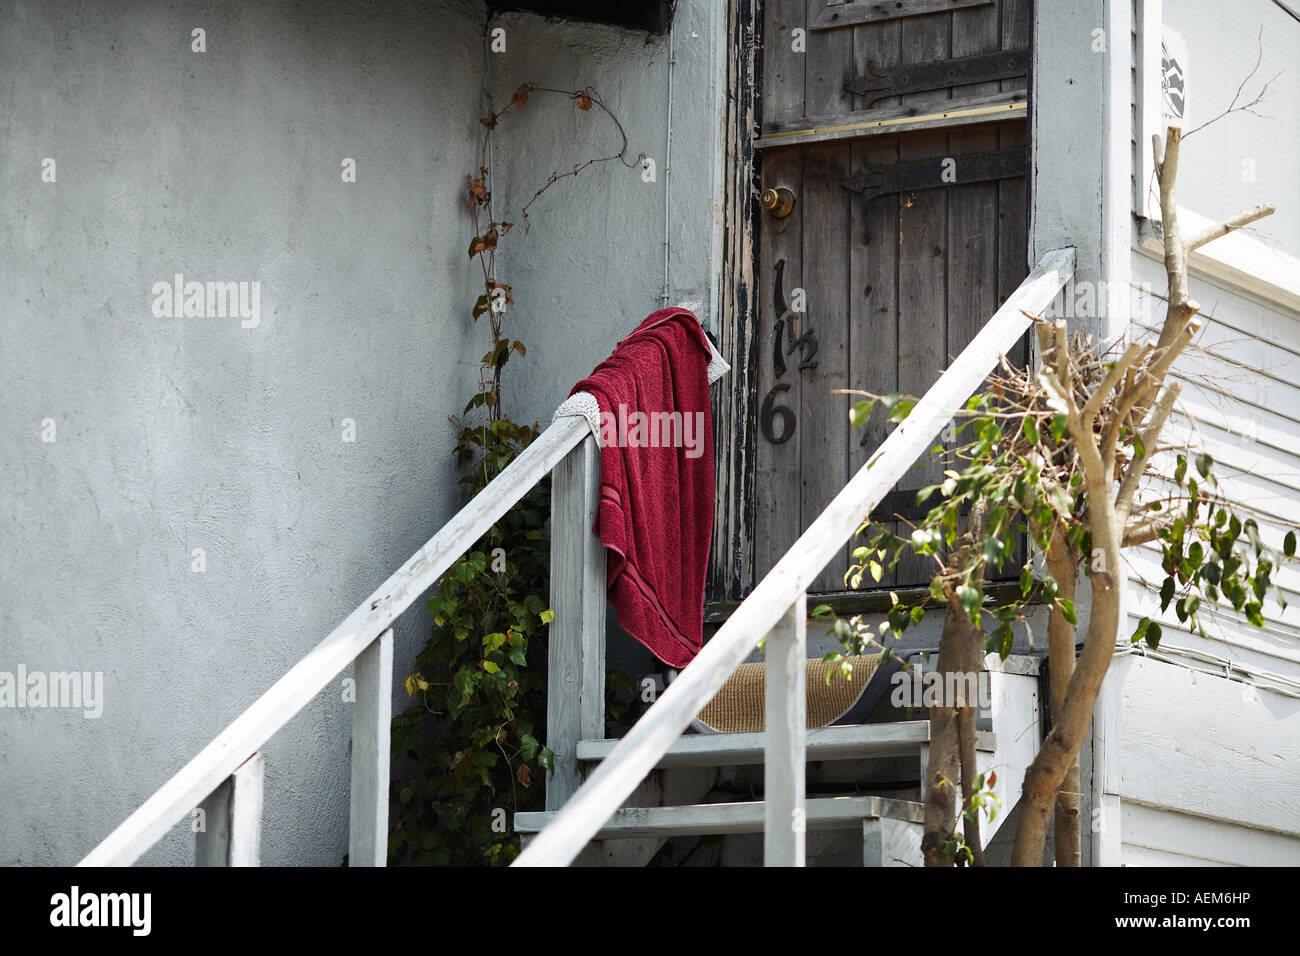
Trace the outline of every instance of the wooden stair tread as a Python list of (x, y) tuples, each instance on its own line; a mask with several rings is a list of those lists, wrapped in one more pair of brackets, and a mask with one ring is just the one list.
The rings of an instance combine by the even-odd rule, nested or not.
[[(807, 761), (843, 760), (908, 755), (918, 752), (919, 746), (929, 742), (929, 720), (813, 728), (807, 731)], [(762, 764), (764, 760), (764, 734), (760, 732), (747, 733), (684, 735), (675, 741), (656, 766), (662, 768)], [(579, 740), (576, 752), (577, 759), (586, 762), (598, 762), (606, 758), (620, 741), (616, 739), (602, 740)], [(993, 752), (997, 741), (993, 732), (977, 731), (977, 750)]]
[[(616, 811), (592, 839), (626, 839), (654, 837), (748, 833), (763, 832), (765, 804), (762, 800), (740, 802), (661, 807), (624, 808)], [(806, 802), (806, 825), (809, 830), (828, 830), (850, 828), (870, 819), (883, 817), (908, 823), (923, 823), (923, 804), (875, 796), (809, 798)], [(555, 811), (517, 813), (514, 818), (514, 830), (526, 834), (539, 832), (555, 815)]]

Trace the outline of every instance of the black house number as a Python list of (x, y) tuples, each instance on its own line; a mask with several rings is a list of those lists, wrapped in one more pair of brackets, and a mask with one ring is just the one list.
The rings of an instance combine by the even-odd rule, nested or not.
[[(791, 311), (786, 301), (783, 288), (784, 258), (776, 262), (773, 303), (776, 319), (774, 323), (772, 361), (776, 382), (764, 399), (760, 411), (760, 427), (763, 435), (771, 444), (780, 444), (792, 437), (797, 421), (795, 412), (786, 405), (777, 404), (777, 400), (791, 388), (790, 382), (782, 381), (787, 371), (786, 357), (799, 352), (798, 370), (815, 369), (818, 343), (814, 330), (808, 329), (796, 337), (797, 315)], [(775, 423), (780, 419), (779, 434)]]

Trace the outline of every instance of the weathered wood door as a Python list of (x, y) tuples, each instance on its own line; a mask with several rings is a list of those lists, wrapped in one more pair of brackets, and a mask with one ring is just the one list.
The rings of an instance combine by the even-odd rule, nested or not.
[[(761, 577), (870, 455), (892, 427), (879, 407), (866, 427), (850, 428), (849, 398), (833, 390), (858, 387), (879, 393), (923, 394), (1027, 273), (1025, 125), (1031, 13), (1028, 0), (838, 0), (765, 0), (763, 31), (762, 135), (757, 142), (760, 184), (775, 208), (759, 213), (756, 269), (757, 448), (754, 457), (754, 581)], [(941, 464), (923, 458), (875, 515), (916, 515), (915, 491), (939, 479)], [(895, 587), (924, 583), (934, 568), (914, 559), (881, 583)], [(848, 551), (821, 574), (814, 590), (825, 593), (843, 590)]]

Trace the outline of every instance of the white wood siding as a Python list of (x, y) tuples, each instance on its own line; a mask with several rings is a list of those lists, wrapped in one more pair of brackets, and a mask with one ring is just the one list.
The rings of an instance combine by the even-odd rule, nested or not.
[(1250, 828), (1131, 803), (1121, 804), (1121, 863), (1127, 866), (1295, 866), (1300, 859), (1300, 838)]
[[(1191, 293), (1201, 304), (1206, 324), (1196, 349), (1187, 353), (1174, 369), (1185, 390), (1168, 427), (1167, 437), (1186, 439), (1215, 457), (1215, 472), (1225, 493), (1257, 510), (1263, 542), (1280, 552), (1285, 531), (1300, 527), (1300, 354), (1300, 317), (1246, 293), (1234, 292), (1227, 286), (1194, 276)], [(1251, 627), (1223, 601), (1218, 611), (1202, 615), (1208, 641), (1179, 624), (1172, 608), (1161, 615), (1157, 591), (1164, 577), (1158, 547), (1149, 546), (1129, 552), (1128, 634), (1144, 614), (1159, 619), (1164, 630), (1163, 644), (1181, 646), (1300, 681), (1300, 566), (1283, 566), (1277, 578), (1290, 605), (1285, 611), (1271, 597), (1264, 603), (1265, 628)], [(1133, 337), (1147, 337), (1163, 316), (1164, 266), (1141, 252), (1133, 260), (1134, 284), (1149, 286), (1156, 294), (1138, 293), (1137, 302), (1149, 306), (1133, 316)]]
[(1238, 682), (1131, 654), (1115, 661), (1107, 678), (1106, 757), (1097, 767), (1103, 793), (1118, 797), (1094, 824), (1104, 838), (1119, 830), (1118, 862), (1128, 865), (1300, 865), (1300, 700)]

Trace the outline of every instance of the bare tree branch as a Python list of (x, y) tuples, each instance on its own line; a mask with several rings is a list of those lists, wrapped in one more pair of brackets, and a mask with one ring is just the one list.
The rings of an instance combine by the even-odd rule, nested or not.
[(1112, 366), (1106, 376), (1085, 405), (1081, 413), (1085, 423), (1091, 426), (1109, 394), (1122, 377), (1126, 376), (1131, 366), (1143, 360), (1154, 346), (1130, 343), (1121, 356)]
[(1179, 512), (1169, 511), (1152, 517), (1131, 521), (1126, 525), (1123, 540), (1123, 547), (1127, 548), (1148, 543), (1159, 538), (1162, 532), (1173, 526), (1179, 516)]
[(1134, 496), (1137, 491), (1139, 483), (1146, 472), (1152, 449), (1181, 391), (1179, 383), (1173, 382), (1166, 387), (1151, 415), (1149, 422), (1141, 431), (1142, 453), (1131, 461), (1115, 498), (1116, 509), (1121, 521), (1126, 522), (1131, 511)]
[(1257, 112), (1253, 108), (1262, 103), (1267, 96), (1271, 83), (1280, 76), (1280, 72), (1263, 83), (1259, 91), (1249, 102), (1238, 105), (1238, 101), (1241, 97), (1246, 86), (1257, 73), (1262, 62), (1263, 49), (1262, 44), (1263, 25), (1261, 25), (1257, 39), (1257, 58), (1255, 64), (1239, 85), (1228, 107), (1216, 116), (1184, 135), (1189, 136), (1234, 112), (1246, 112), (1266, 118), (1271, 118)]
[(1242, 211), (1223, 221), (1194, 234), (1185, 241), (1185, 248), (1189, 253), (1208, 243), (1248, 224), (1273, 214), (1276, 208), (1270, 203), (1263, 203)]

